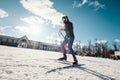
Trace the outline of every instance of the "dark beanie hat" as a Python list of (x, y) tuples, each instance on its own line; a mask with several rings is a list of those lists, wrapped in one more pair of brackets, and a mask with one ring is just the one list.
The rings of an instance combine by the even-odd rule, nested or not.
[(67, 19), (69, 18), (66, 16), (61, 17), (64, 19), (68, 18)]

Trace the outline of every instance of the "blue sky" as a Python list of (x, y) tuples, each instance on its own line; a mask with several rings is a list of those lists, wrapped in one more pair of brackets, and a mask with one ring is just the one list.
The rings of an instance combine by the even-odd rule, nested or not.
[(99, 41), (100, 42), (105, 42), (106, 40), (110, 42), (114, 41), (115, 40), (118, 42), (120, 42), (120, 11), (119, 9), (120, 5), (120, 1), (118, 0), (11, 0), (11, 3), (10, 0), (0, 0), (0, 34), (2, 34), (17, 37), (22, 37), (23, 35), (27, 35), (29, 39), (45, 42), (53, 42), (56, 40), (61, 41), (62, 37), (61, 37), (57, 34), (59, 30), (59, 28), (63, 27), (63, 23), (61, 22), (61, 18), (63, 15), (67, 15), (69, 18), (72, 23), (73, 21), (75, 36), (75, 41), (79, 41), (79, 40), (83, 43), (88, 43), (88, 39), (89, 40), (95, 41), (96, 37)]

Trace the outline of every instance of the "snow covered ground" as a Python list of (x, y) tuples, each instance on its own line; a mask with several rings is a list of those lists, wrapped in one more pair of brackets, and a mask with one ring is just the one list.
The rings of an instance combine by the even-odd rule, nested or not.
[[(46, 51), (39, 50), (35, 50), (19, 48), (3, 46), (0, 46), (0, 80), (120, 80), (120, 61), (116, 61), (108, 59), (97, 58), (89, 57), (83, 57), (77, 56), (78, 60), (79, 60), (79, 64), (85, 64), (81, 66), (71, 67), (70, 65), (61, 63), (59, 61), (53, 60), (62, 56), (62, 54), (61, 53)], [(72, 56), (70, 55), (68, 55), (68, 60), (71, 61), (72, 61)]]

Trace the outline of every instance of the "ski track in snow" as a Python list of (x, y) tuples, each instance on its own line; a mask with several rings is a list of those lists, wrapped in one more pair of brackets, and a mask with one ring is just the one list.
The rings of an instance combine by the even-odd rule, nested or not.
[[(38, 50), (28, 49), (19, 48), (3, 46), (0, 46), (0, 80), (120, 80), (120, 61), (117, 61), (108, 59), (89, 57), (85, 57), (77, 56), (80, 65), (82, 66), (76, 66), (74, 67), (70, 65), (61, 63), (58, 61), (53, 60), (51, 59), (56, 59), (62, 56), (62, 53), (47, 51)], [(73, 61), (72, 58), (72, 56), (68, 54), (68, 61)]]

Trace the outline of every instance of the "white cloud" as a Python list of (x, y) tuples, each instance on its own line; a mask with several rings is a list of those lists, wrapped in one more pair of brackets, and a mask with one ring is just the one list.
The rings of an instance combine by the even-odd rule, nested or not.
[(28, 17), (20, 18), (20, 20), (24, 23), (19, 25), (18, 25), (14, 28), (19, 32), (21, 32), (21, 34), (25, 35), (30, 39), (39, 41), (46, 42), (51, 41), (47, 39), (46, 40), (46, 36), (49, 36), (51, 34), (51, 30), (53, 30), (53, 28), (49, 26), (53, 26), (52, 25), (49, 21), (37, 16), (30, 16)]
[(38, 33), (34, 30), (38, 30), (33, 27), (21, 26), (16, 26), (16, 29), (24, 33), (30, 34), (28, 33), (33, 34), (35, 34)]
[(5, 32), (9, 27), (10, 26), (0, 26), (0, 35), (6, 35)]
[(81, 7), (89, 1), (87, 0), (83, 0), (81, 1), (83, 2), (79, 3), (75, 1), (74, 1), (73, 5), (73, 9), (75, 7)]
[(74, 42), (73, 45), (75, 46), (79, 45), (77, 46), (81, 46), (79, 47), (82, 48), (87, 45), (84, 43), (78, 42)]
[(120, 42), (120, 39), (115, 39), (114, 42)]
[(59, 37), (57, 33), (52, 33), (51, 35), (47, 36), (46, 37), (47, 42), (50, 43), (55, 43), (56, 45), (56, 42), (59, 46), (63, 40), (63, 39)]
[(1, 9), (0, 10), (0, 18), (8, 17), (8, 13), (5, 11)]
[(82, 43), (78, 42), (74, 42), (73, 44), (76, 45), (80, 45)]
[(97, 1), (92, 1), (94, 2), (90, 2), (89, 5), (90, 6), (92, 6), (96, 9), (94, 10), (99, 10), (97, 9), (102, 8), (103, 10), (104, 7), (105, 6)]
[(41, 34), (44, 26), (44, 22), (45, 22), (42, 18), (35, 16), (30, 16), (28, 17), (23, 18), (19, 19), (24, 22), (23, 23), (27, 24), (25, 25), (19, 25), (15, 27), (15, 28), (25, 34), (34, 35), (32, 36)]
[(56, 32), (58, 31), (55, 31), (51, 28), (53, 27), (62, 25), (61, 20), (61, 16), (62, 18), (63, 14), (57, 11), (53, 6), (54, 3), (49, 0), (20, 0), (20, 2), (25, 9), (29, 11), (36, 16), (32, 16), (21, 18), (20, 19), (23, 23), (24, 24), (17, 25), (15, 28), (20, 32), (25, 35), (27, 35), (29, 39), (42, 41), (43, 42), (47, 42), (51, 43), (52, 42), (53, 44), (53, 40), (56, 41), (54, 40), (60, 41), (59, 37), (52, 33), (54, 32), (52, 31)]
[(5, 35), (5, 34), (2, 30), (0, 25), (0, 27), (0, 35)]
[[(13, 26), (0, 26), (0, 34), (5, 35), (16, 37), (17, 34), (18, 36), (18, 30), (17, 32)], [(11, 36), (11, 34), (12, 34), (12, 35)]]
[(100, 44), (104, 44), (108, 42), (107, 40), (97, 40), (96, 43)]
[(20, 20), (27, 23), (31, 25), (40, 25), (44, 23), (45, 21), (43, 19), (36, 16), (28, 16), (30, 17), (21, 18)]
[(20, 2), (24, 8), (28, 10), (34, 14), (44, 19), (49, 20), (50, 20), (53, 25), (61, 25), (61, 18), (63, 15), (63, 14), (57, 11), (53, 6), (54, 3), (49, 0), (20, 0)]
[(5, 33), (4, 33), (1, 31), (0, 30), (0, 35), (5, 35)]
[(88, 4), (88, 6), (91, 6), (95, 8), (95, 10), (97, 10), (101, 8), (102, 8), (102, 9), (106, 6), (100, 3), (96, 0), (93, 1), (89, 0), (82, 0), (82, 2), (78, 2), (74, 1), (73, 4), (73, 8), (78, 7), (78, 8), (84, 6), (86, 4)]

